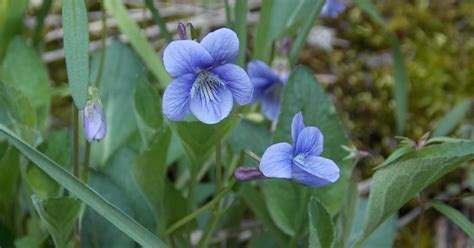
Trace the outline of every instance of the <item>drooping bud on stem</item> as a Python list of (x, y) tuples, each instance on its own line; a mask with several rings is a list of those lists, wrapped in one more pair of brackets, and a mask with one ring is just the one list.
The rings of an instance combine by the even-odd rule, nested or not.
[(266, 178), (263, 174), (258, 168), (252, 167), (238, 167), (234, 173), (236, 180), (241, 181), (247, 181), (260, 179), (264, 179)]
[(102, 106), (101, 102), (99, 98), (98, 90), (96, 87), (90, 86), (89, 89), (89, 98), (85, 107), (83, 110), (83, 124), (84, 134), (88, 142), (97, 141), (102, 140), (105, 136), (107, 127), (106, 122), (104, 116), (102, 112)]
[(178, 24), (177, 32), (181, 40), (185, 40), (188, 39), (186, 29), (186, 25), (184, 23), (180, 22)]

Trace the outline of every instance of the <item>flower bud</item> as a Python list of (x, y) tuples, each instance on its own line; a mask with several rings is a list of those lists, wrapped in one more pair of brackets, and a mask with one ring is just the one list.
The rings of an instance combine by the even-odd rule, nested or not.
[(248, 181), (253, 180), (262, 179), (266, 178), (263, 174), (258, 168), (252, 167), (238, 167), (234, 173), (236, 180), (241, 181)]
[(184, 23), (180, 22), (178, 24), (177, 32), (181, 40), (186, 40), (188, 39), (186, 29), (186, 25)]
[(86, 106), (83, 111), (83, 122), (84, 134), (86, 138), (89, 142), (102, 140), (105, 136), (107, 127), (106, 122), (104, 116), (102, 112), (102, 105), (98, 96), (98, 92), (97, 88), (93, 87), (89, 87), (89, 99), (87, 102)]

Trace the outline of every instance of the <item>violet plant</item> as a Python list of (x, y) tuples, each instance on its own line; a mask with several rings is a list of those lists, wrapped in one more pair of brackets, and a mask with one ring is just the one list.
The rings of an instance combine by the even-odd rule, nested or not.
[[(359, 8), (377, 23), (383, 25), (384, 20), (371, 1), (313, 0), (227, 1), (197, 18), (190, 17), (195, 23), (175, 23), (189, 15), (186, 2), (175, 6), (188, 14), (162, 18), (163, 5), (148, 0), (144, 3), (156, 28), (140, 29), (152, 22), (147, 20), (137, 25), (132, 7), (119, 0), (106, 0), (88, 6), (84, 0), (62, 0), (61, 27), (52, 26), (42, 14), (56, 11), (52, 2), (44, 0), (33, 31), (28, 23), (24, 28), (27, 32), (15, 29), (31, 21), (22, 13), (36, 14), (36, 6), (27, 11), (27, 1), (19, 0), (0, 5), (0, 36), (0, 247), (280, 247), (392, 247), (395, 241), (396, 229), (405, 218), (398, 218), (398, 210), (412, 199), (419, 198), (421, 213), (431, 206), (456, 224), (472, 239), (474, 231), (469, 219), (456, 209), (422, 192), (429, 185), (474, 157), (473, 141), (443, 136), (456, 126), (461, 115), (468, 113), (471, 100), (464, 101), (441, 121), (432, 138), (427, 133), (418, 142), (404, 137), (398, 148), (372, 172), (366, 163), (356, 164), (362, 159), (381, 159), (371, 155), (377, 148), (359, 151), (361, 133), (355, 133), (342, 124), (351, 114), (340, 115), (339, 100), (328, 92), (339, 86), (320, 82), (320, 73), (333, 73), (335, 65), (319, 67), (324, 59), (299, 55), (307, 52), (306, 39), (312, 27), (333, 18), (332, 23), (344, 22), (343, 28), (349, 28), (345, 12)], [(406, 101), (403, 56), (395, 33), (383, 26), (394, 52), (394, 97), (397, 131), (403, 131)], [(50, 63), (59, 53), (51, 53), (48, 48), (63, 45), (65, 63)], [(95, 24), (101, 23), (100, 41), (88, 42), (97, 37)], [(116, 39), (106, 39), (113, 31), (123, 33)], [(52, 43), (57, 34), (64, 34), (63, 40)], [(173, 39), (169, 27), (177, 28)], [(358, 179), (370, 173), (366, 182)], [(315, 65), (313, 70), (300, 64)], [(100, 21), (95, 19), (100, 8)]]

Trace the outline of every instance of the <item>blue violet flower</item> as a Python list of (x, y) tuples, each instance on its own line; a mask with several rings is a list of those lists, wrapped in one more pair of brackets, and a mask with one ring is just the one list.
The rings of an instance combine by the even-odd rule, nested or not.
[(322, 9), (320, 15), (322, 17), (330, 17), (334, 18), (336, 17), (346, 9), (346, 6), (342, 0), (327, 0)]
[(165, 90), (163, 97), (163, 111), (167, 118), (174, 121), (183, 120), (190, 111), (199, 120), (208, 124), (218, 123), (229, 115), (232, 109), (234, 101), (240, 105), (248, 104), (252, 101), (253, 87), (245, 70), (234, 64), (239, 52), (239, 41), (235, 32), (229, 29), (221, 28), (205, 36), (200, 43), (192, 40), (180, 40), (171, 42), (165, 49), (163, 58), (164, 66), (173, 79)]
[(337, 165), (331, 160), (320, 156), (323, 150), (323, 136), (319, 129), (315, 127), (305, 127), (302, 114), (299, 111), (293, 118), (291, 129), (291, 133), (293, 141), (293, 145), (285, 142), (275, 144), (269, 147), (262, 156), (259, 169), (265, 177), (274, 178), (282, 178), (291, 179), (304, 185), (312, 187), (323, 186), (337, 181), (340, 175), (340, 171)]
[[(253, 101), (260, 100), (262, 107), (262, 111), (265, 117), (275, 122), (278, 118), (280, 110), (280, 103), (283, 87), (286, 82), (288, 78), (288, 72), (284, 70), (277, 74), (277, 72), (271, 69), (268, 65), (261, 61), (257, 60), (251, 61), (248, 65), (248, 72), (251, 81), (254, 87)], [(275, 64), (279, 67), (280, 64), (284, 64), (277, 60)]]

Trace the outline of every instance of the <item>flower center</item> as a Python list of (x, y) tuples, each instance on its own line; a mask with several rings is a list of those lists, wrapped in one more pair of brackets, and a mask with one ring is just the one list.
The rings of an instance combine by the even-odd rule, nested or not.
[(294, 162), (300, 165), (304, 165), (305, 156), (304, 154), (301, 154), (297, 155), (297, 156), (293, 158), (293, 162)]
[(199, 93), (201, 97), (207, 101), (219, 101), (219, 98), (217, 94), (217, 91), (220, 86), (224, 86), (225, 84), (218, 76), (211, 72), (206, 70), (199, 71), (196, 79), (191, 89), (191, 97), (194, 97), (196, 93)]

